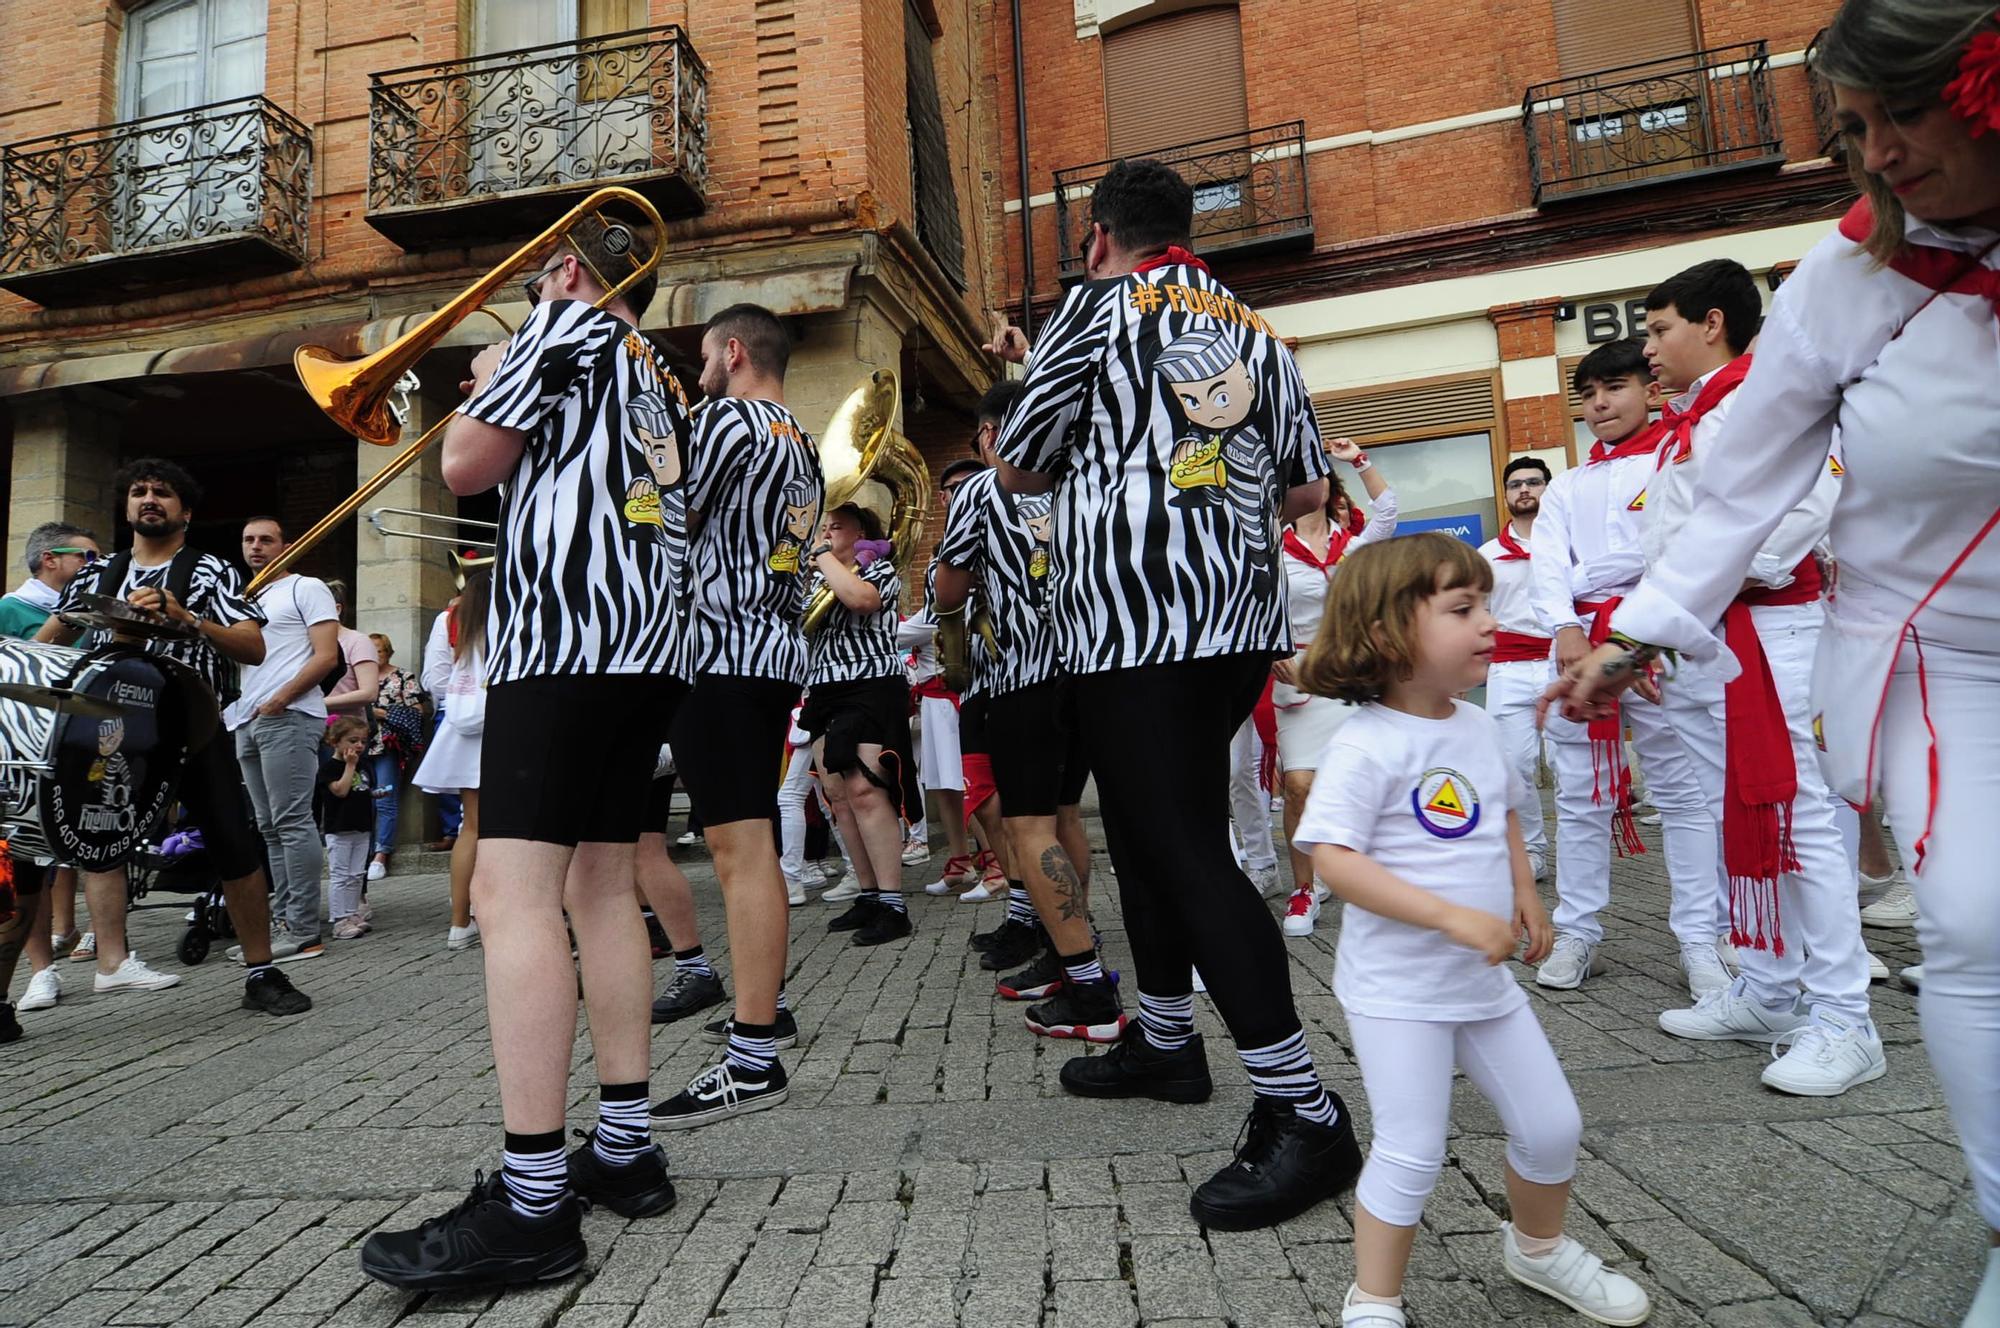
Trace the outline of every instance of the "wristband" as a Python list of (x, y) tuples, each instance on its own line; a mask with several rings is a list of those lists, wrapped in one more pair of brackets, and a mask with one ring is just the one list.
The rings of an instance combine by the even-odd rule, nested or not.
[(1364, 451), (1349, 463), (1356, 473), (1362, 472), (1372, 467), (1372, 462)]

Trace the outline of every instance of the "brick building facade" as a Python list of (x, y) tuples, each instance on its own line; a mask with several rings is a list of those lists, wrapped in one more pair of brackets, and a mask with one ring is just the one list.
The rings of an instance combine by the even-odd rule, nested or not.
[[(1802, 55), (1835, 6), (1825, 0), (1673, 0), (1662, 6), (1611, 0), (1484, 0), (1471, 6), (1280, 0), (1019, 0), (1024, 127), (1016, 120), (1014, 35), (1009, 0), (994, 0), (986, 48), (1000, 134), (1006, 264), (993, 304), (1043, 318), (1075, 270), (1091, 180), (1116, 156), (1156, 156), (1176, 163), (1197, 188), (1196, 249), (1294, 344), (1324, 428), (1362, 439), (1400, 492), (1405, 515), (1468, 534), (1494, 532), (1498, 472), (1511, 454), (1533, 451), (1559, 468), (1573, 461), (1579, 428), (1566, 385), (1568, 367), (1593, 344), (1636, 326), (1628, 303), (1680, 268), (1709, 257), (1736, 257), (1770, 288), (1830, 225), (1853, 194)], [(1025, 189), (1017, 144), (1023, 127), (1028, 145)]]

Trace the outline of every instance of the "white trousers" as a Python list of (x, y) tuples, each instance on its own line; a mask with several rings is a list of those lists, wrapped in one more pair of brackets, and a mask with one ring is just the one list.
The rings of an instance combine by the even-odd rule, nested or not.
[(963, 791), (965, 785), (961, 751), (958, 707), (950, 699), (925, 696), (919, 700), (920, 735), (919, 756), (919, 777), (923, 789)]
[(1232, 740), (1230, 792), (1231, 818), (1242, 847), (1242, 866), (1247, 870), (1258, 871), (1276, 868), (1277, 860), (1273, 842), (1269, 792), (1261, 786), (1259, 775), (1263, 754), (1263, 743), (1255, 728), (1254, 719), (1245, 719)]
[[(1960, 651), (1926, 643), (1924, 657), (1930, 722), (1937, 727), (1937, 801), (1921, 867), (1915, 866), (1930, 797), (1929, 736), (1921, 703), (1914, 651), (1906, 647), (1889, 689), (1879, 737), (1880, 776), (1885, 808), (1910, 875), (1919, 911), (1917, 931), (1925, 962), (1919, 1005), (1923, 1035), (1968, 1163), (1977, 1208), (1988, 1225), (2000, 1230), (2000, 884), (2000, 655)], [(1869, 698), (1826, 698), (1865, 705)]]
[(793, 747), (777, 796), (780, 829), (781, 871), (787, 881), (805, 881), (806, 798), (817, 797), (830, 832), (830, 838), (851, 869), (851, 860), (829, 809), (812, 776), (812, 752), (810, 747)]
[[(1727, 903), (1720, 893), (1719, 826), (1689, 752), (1669, 724), (1664, 708), (1628, 695), (1622, 707), (1622, 721), (1631, 731), (1652, 805), (1660, 812), (1671, 893), (1669, 924), (1681, 944), (1710, 943), (1722, 932)], [(1598, 945), (1604, 937), (1599, 914), (1610, 902), (1611, 822), (1616, 803), (1609, 770), (1604, 772), (1601, 794), (1594, 802), (1593, 758), (1586, 727), (1551, 711), (1546, 727), (1555, 766), (1557, 819), (1556, 874), (1558, 901), (1553, 920), (1557, 930)], [(1674, 682), (1688, 705), (1713, 703), (1719, 713), (1721, 687), (1706, 672), (1684, 666)]]
[(1492, 1103), (1508, 1134), (1507, 1159), (1516, 1174), (1535, 1184), (1560, 1184), (1573, 1178), (1582, 1125), (1577, 1104), (1559, 1063), (1531, 1007), (1525, 1003), (1510, 1013), (1484, 1022), (1453, 1023), (1384, 1019), (1347, 1014), (1375, 1130), (1355, 1199), (1381, 1221), (1398, 1226), (1416, 1226), (1444, 1163), (1455, 1067)]
[(324, 834), (324, 844), (328, 867), (329, 916), (336, 922), (359, 911), (371, 843), (371, 834), (367, 831), (346, 831)]
[(1537, 782), (1537, 768), (1542, 749), (1542, 732), (1536, 724), (1536, 704), (1555, 674), (1552, 661), (1546, 659), (1495, 663), (1489, 668), (1485, 706), (1498, 725), (1504, 750), (1511, 767), (1517, 772), (1531, 796), (1517, 813), (1528, 851), (1546, 857), (1548, 842)]
[[(1841, 831), (1836, 800), (1820, 773), (1812, 727), (1811, 682), (1814, 656), (1825, 615), (1820, 603), (1753, 607), (1752, 614), (1788, 723), (1798, 786), (1793, 805), (1792, 837), (1801, 868), (1780, 878), (1778, 895), (1786, 955), (1739, 946), (1738, 955), (1750, 995), (1768, 1007), (1790, 1006), (1803, 993), (1808, 1004), (1860, 1024), (1870, 1020), (1868, 962), (1861, 935), (1854, 860)], [(1705, 779), (1711, 779), (1719, 823), (1723, 797), (1722, 770), (1697, 762)]]

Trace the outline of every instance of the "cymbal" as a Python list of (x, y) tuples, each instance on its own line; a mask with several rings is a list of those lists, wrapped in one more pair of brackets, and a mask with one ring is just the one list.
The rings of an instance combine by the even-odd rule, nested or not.
[(74, 607), (61, 613), (60, 618), (69, 626), (89, 630), (102, 630), (132, 639), (185, 640), (196, 635), (195, 629), (109, 596), (85, 592), (77, 596)]
[(43, 709), (101, 719), (123, 718), (126, 709), (118, 704), (67, 688), (44, 686), (26, 683), (0, 683), (0, 700), (10, 700)]

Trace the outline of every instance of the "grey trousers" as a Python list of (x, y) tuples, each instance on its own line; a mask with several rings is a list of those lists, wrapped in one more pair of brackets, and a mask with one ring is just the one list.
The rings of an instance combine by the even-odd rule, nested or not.
[(318, 937), (321, 927), (320, 885), (324, 863), (323, 840), (313, 818), (313, 794), (326, 727), (322, 718), (290, 709), (278, 717), (254, 716), (235, 731), (236, 750), (259, 828), (268, 846), (274, 887), (272, 915), (296, 937)]

